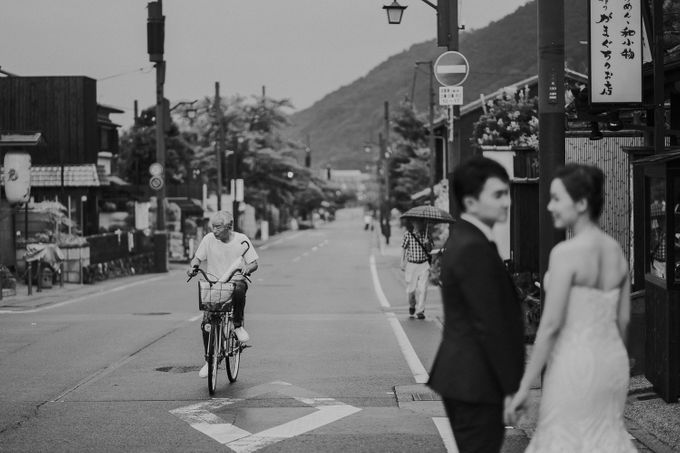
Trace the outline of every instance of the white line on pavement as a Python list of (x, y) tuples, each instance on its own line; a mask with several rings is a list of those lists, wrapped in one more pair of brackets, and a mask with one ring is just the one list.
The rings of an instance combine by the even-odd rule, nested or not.
[[(399, 345), (406, 360), (417, 383), (427, 383), (429, 376), (417, 355), (405, 332), (404, 331), (399, 320), (394, 313), (385, 313), (395, 335)], [(378, 278), (374, 255), (371, 255), (369, 259), (371, 272), (375, 291), (381, 305), (386, 308), (390, 308), (390, 304), (383, 291)]]
[(389, 302), (384, 294), (379, 280), (375, 263), (375, 258), (372, 254), (369, 259), (370, 264), (370, 268), (375, 292), (382, 307), (389, 308), (390, 306)]
[(447, 453), (459, 453), (450, 424), (447, 417), (433, 417), (432, 419), (444, 443)]

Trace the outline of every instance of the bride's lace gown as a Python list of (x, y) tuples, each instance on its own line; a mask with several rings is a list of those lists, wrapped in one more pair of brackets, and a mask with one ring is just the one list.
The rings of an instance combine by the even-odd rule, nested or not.
[(605, 291), (588, 287), (576, 286), (571, 289), (564, 326), (560, 332), (545, 373), (537, 428), (528, 448), (525, 453), (620, 453), (637, 452), (624, 426), (623, 413), (629, 382), (629, 365), (627, 353), (617, 327), (617, 311), (620, 289)]

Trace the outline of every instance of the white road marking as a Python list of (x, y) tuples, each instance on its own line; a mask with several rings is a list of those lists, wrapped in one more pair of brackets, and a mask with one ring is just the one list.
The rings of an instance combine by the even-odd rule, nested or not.
[(450, 424), (447, 417), (433, 417), (432, 419), (444, 443), (447, 453), (459, 453)]
[(302, 257), (298, 256), (294, 258), (293, 257), (292, 262), (298, 262), (301, 258)]
[(107, 294), (119, 291), (143, 284), (149, 283), (155, 281), (165, 278), (167, 276), (159, 276), (131, 283), (106, 290), (101, 291), (78, 297), (57, 303), (33, 309), (23, 310), (0, 310), (0, 314), (14, 314), (35, 313), (59, 307), (82, 301), (90, 298), (97, 297)]
[(203, 314), (198, 314), (200, 315), (197, 315), (188, 319), (187, 321), (189, 322), (193, 322), (198, 320), (202, 318), (203, 316)]
[(396, 337), (399, 345), (413, 375), (416, 383), (427, 383), (429, 379), (429, 375), (422, 364), (417, 355), (404, 330), (403, 329), (399, 320), (394, 313), (385, 313)]
[(186, 422), (193, 428), (209, 436), (237, 453), (250, 453), (283, 440), (291, 438), (336, 421), (362, 410), (327, 397), (309, 397), (310, 392), (285, 382), (278, 381), (253, 387), (242, 392), (250, 399), (273, 391), (293, 398), (316, 409), (315, 412), (262, 431), (257, 433), (251, 433), (236, 426), (232, 423), (227, 423), (211, 411), (227, 406), (244, 399), (217, 399), (171, 410), (171, 413)]
[(386, 308), (390, 308), (389, 302), (384, 294), (379, 280), (375, 263), (375, 258), (372, 254), (369, 259), (371, 273), (375, 292), (382, 307)]
[[(397, 339), (398, 343), (415, 379), (416, 383), (425, 383), (429, 380), (429, 376), (421, 362), (395, 314), (390, 312), (385, 313), (385, 314)], [(369, 257), (370, 266), (375, 292), (382, 307), (389, 308), (390, 304), (383, 291), (378, 277), (374, 254)]]
[[(400, 321), (394, 313), (390, 312), (386, 312), (385, 314), (396, 337), (399, 345), (416, 382), (419, 383), (427, 383), (429, 379), (429, 375), (422, 364), (401, 325)], [(447, 417), (434, 417), (432, 418), (445, 446), (447, 453), (459, 453), (456, 445), (454, 436)], [(374, 288), (378, 299), (381, 305), (386, 308), (390, 308), (391, 306), (382, 289), (377, 272), (374, 255), (371, 255), (369, 259), (370, 266)]]

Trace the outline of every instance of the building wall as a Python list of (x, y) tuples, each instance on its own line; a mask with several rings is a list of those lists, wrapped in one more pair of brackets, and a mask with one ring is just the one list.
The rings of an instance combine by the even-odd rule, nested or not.
[(31, 151), (32, 165), (54, 164), (62, 162), (66, 164), (96, 163), (99, 149), (98, 135), (96, 91), (96, 80), (81, 76), (66, 76), (64, 77), (0, 77), (0, 131), (41, 131), (46, 141), (46, 145)]
[(615, 136), (606, 136), (603, 140), (595, 141), (590, 140), (587, 133), (568, 133), (565, 142), (565, 161), (594, 165), (603, 170), (605, 174), (605, 201), (600, 222), (602, 229), (616, 239), (621, 245), (628, 258), (632, 269), (632, 198), (632, 170), (627, 153), (622, 152), (622, 147), (643, 146), (643, 137), (637, 133)]

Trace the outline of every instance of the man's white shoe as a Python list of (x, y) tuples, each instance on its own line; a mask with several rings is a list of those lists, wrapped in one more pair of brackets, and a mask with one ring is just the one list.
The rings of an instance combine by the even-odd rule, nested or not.
[(247, 342), (250, 339), (249, 335), (246, 330), (242, 327), (237, 327), (234, 331), (239, 341), (243, 343)]
[(206, 362), (199, 372), (199, 377), (202, 378), (206, 378), (208, 375), (208, 363)]

